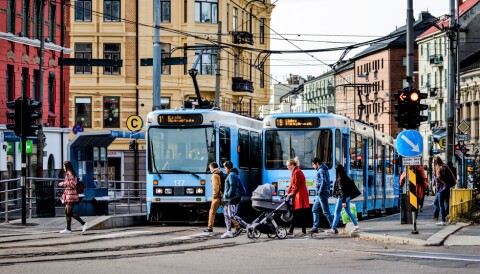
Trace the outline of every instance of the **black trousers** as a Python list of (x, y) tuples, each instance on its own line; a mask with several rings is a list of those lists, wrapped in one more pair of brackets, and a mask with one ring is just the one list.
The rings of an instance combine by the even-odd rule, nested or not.
[(293, 211), (293, 219), (290, 225), (289, 233), (293, 233), (294, 229), (295, 223), (300, 223), (302, 230), (303, 233), (306, 234), (306, 210), (308, 210), (308, 208), (300, 208), (302, 209), (297, 209)]

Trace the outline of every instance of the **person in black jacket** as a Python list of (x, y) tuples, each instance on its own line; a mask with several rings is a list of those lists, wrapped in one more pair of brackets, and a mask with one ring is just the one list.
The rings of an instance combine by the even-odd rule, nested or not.
[(346, 173), (343, 166), (339, 163), (336, 167), (336, 179), (333, 191), (333, 196), (337, 198), (332, 226), (330, 230), (326, 231), (326, 235), (332, 235), (337, 233), (337, 225), (341, 215), (342, 206), (352, 221), (354, 225), (353, 231), (357, 231), (359, 229), (359, 225), (356, 219), (356, 216), (353, 215), (350, 210), (350, 200), (355, 198), (360, 195), (360, 192), (354, 183), (354, 182)]

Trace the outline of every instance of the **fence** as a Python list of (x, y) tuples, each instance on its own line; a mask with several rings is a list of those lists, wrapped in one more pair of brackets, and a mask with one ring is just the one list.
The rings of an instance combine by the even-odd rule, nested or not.
[(474, 203), (473, 196), (473, 189), (451, 189), (450, 195), (449, 216), (449, 222), (455, 220), (462, 214), (469, 213), (472, 208)]
[[(48, 206), (53, 202), (53, 217), (56, 211), (63, 215), (64, 207), (58, 200), (63, 192), (65, 188), (55, 187), (64, 179), (52, 178), (40, 178), (28, 177), (26, 181), (26, 188), (27, 218), (38, 217), (49, 217), (49, 210)], [(146, 211), (145, 194), (146, 181), (109, 181), (108, 188), (108, 213), (115, 215), (119, 214), (142, 213)], [(22, 199), (21, 195), (20, 178), (15, 179), (0, 180), (0, 221), (9, 222), (12, 220), (21, 218), (21, 203)]]

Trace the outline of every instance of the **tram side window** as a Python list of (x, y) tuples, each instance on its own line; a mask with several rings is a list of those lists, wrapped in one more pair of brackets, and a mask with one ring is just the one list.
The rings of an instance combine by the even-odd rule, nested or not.
[(251, 132), (250, 149), (250, 167), (253, 168), (261, 168), (261, 154), (262, 156), (261, 149), (261, 142), (260, 133), (255, 132)]
[(339, 129), (338, 128), (335, 132), (335, 163), (342, 163), (342, 145), (341, 134)]
[(239, 149), (238, 153), (239, 159), (239, 168), (247, 168), (249, 165), (249, 132), (246, 130), (239, 129), (238, 136), (238, 141)]
[(382, 173), (384, 160), (383, 154), (383, 150), (384, 146), (382, 145), (378, 145), (377, 148), (376, 156), (377, 166), (377, 171), (378, 173)]
[(220, 164), (224, 163), (226, 161), (231, 161), (231, 143), (230, 132), (230, 128), (224, 127), (220, 127), (219, 136), (220, 144), (219, 142), (220, 156)]
[(374, 160), (375, 156), (374, 149), (374, 143), (372, 138), (368, 138), (368, 147), (369, 151), (368, 164), (368, 170), (373, 170)]
[(350, 132), (350, 169), (352, 170), (357, 169), (356, 162), (356, 141), (356, 134), (352, 132), (351, 134)]
[(392, 165), (394, 161), (393, 160), (393, 147), (391, 146), (387, 146), (386, 151), (386, 174), (393, 174), (393, 167)]

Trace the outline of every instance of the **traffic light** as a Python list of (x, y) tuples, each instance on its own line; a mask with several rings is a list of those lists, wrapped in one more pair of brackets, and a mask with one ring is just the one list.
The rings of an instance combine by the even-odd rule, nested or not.
[(27, 99), (29, 100), (24, 100), (26, 101), (25, 108), (26, 109), (25, 116), (25, 126), (24, 131), (26, 134), (26, 136), (36, 136), (36, 131), (42, 128), (42, 125), (37, 123), (37, 119), (41, 118), (41, 114), (40, 109), (42, 105), (42, 103), (38, 101), (31, 99)]
[(461, 149), (462, 152), (465, 157), (471, 156), (468, 154), (468, 153), (470, 149), (469, 150), (466, 146), (462, 146)]
[(455, 146), (455, 150), (457, 151), (461, 151), (462, 150), (462, 146), (458, 144), (456, 145)]
[(428, 120), (428, 116), (421, 115), (421, 111), (427, 110), (428, 105), (420, 104), (420, 100), (428, 97), (427, 93), (422, 93), (418, 90), (407, 87), (400, 91), (393, 96), (397, 99), (397, 103), (393, 106), (396, 110), (395, 120), (397, 121), (400, 127), (408, 129), (417, 129), (420, 123)]
[(22, 112), (22, 98), (18, 98), (17, 100), (13, 101), (9, 101), (6, 103), (7, 107), (11, 111), (7, 111), (7, 118), (10, 119), (14, 120), (14, 124), (8, 124), (7, 123), (6, 128), (10, 130), (13, 130), (16, 135), (19, 136), (21, 135), (21, 128), (22, 122), (21, 124)]

